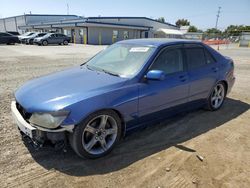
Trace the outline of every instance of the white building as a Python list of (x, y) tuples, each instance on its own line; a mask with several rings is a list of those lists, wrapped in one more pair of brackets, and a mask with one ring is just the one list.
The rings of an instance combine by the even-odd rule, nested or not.
[(0, 19), (0, 31), (17, 31), (21, 33), (29, 31), (50, 32), (58, 32), (63, 33), (71, 37), (73, 42), (77, 43), (92, 44), (111, 44), (117, 41), (126, 39), (143, 38), (165, 37), (172, 38), (179, 38), (182, 34), (177, 26), (168, 23), (164, 23), (145, 17), (91, 17), (85, 18), (74, 15), (27, 15), (19, 16), (8, 18)]

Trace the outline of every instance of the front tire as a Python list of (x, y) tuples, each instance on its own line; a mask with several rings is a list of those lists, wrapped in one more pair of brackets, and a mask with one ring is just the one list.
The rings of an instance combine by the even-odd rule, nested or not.
[(222, 82), (218, 82), (220, 83), (217, 83), (215, 87), (213, 89), (207, 101), (207, 104), (208, 110), (212, 111), (216, 111), (216, 110), (220, 109), (224, 102), (226, 95), (226, 88), (224, 83)]
[(42, 43), (43, 46), (47, 46), (48, 44), (48, 43), (45, 39)]
[(81, 157), (92, 158), (92, 159), (102, 157), (108, 154), (114, 147), (119, 140), (121, 136), (121, 121), (118, 115), (114, 111), (110, 111), (104, 110), (105, 111), (100, 111), (89, 116), (79, 124), (75, 127), (74, 131), (69, 137), (70, 144), (74, 151)]
[(30, 39), (28, 43), (31, 45), (33, 44), (33, 39)]

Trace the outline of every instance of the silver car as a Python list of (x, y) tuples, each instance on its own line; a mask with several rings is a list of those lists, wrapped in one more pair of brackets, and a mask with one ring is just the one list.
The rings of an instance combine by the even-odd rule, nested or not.
[(42, 37), (38, 37), (34, 39), (33, 43), (36, 44), (46, 46), (49, 44), (59, 44), (68, 45), (69, 41), (70, 43), (71, 38), (63, 34), (57, 33), (49, 33), (47, 34)]

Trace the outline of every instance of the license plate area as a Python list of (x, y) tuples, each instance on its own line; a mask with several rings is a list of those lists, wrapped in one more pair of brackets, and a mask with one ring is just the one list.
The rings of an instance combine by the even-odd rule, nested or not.
[(26, 127), (22, 124), (20, 122), (16, 121), (17, 126), (20, 131), (26, 135), (31, 138), (34, 138), (35, 132), (35, 127), (34, 129), (30, 129), (27, 127)]
[(19, 130), (26, 135), (31, 138), (34, 138), (35, 134), (36, 128), (32, 126), (27, 122), (26, 121), (19, 112), (16, 107), (16, 103), (13, 101), (11, 105), (11, 109), (13, 118)]

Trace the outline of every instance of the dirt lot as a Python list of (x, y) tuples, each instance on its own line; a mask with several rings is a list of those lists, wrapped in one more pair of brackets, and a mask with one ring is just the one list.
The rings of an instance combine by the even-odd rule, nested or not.
[[(12, 120), (10, 113), (10, 103), (13, 98), (13, 91), (29, 79), (67, 68), (79, 64), (105, 47), (97, 46), (85, 46), (81, 45), (61, 46), (50, 46), (46, 47), (17, 45), (15, 46), (0, 46), (0, 183), (0, 187), (122, 187), (242, 187), (250, 187), (250, 104), (250, 49), (233, 47), (224, 47), (220, 51), (224, 54), (232, 57), (235, 61), (237, 82), (221, 110), (214, 112), (200, 110), (188, 113), (138, 132), (126, 137), (114, 150), (111, 154), (101, 159), (95, 160), (79, 159), (69, 147), (67, 153), (59, 152), (47, 148), (37, 151), (30, 147), (25, 146)], [(203, 161), (198, 160), (197, 155), (203, 156)]]

